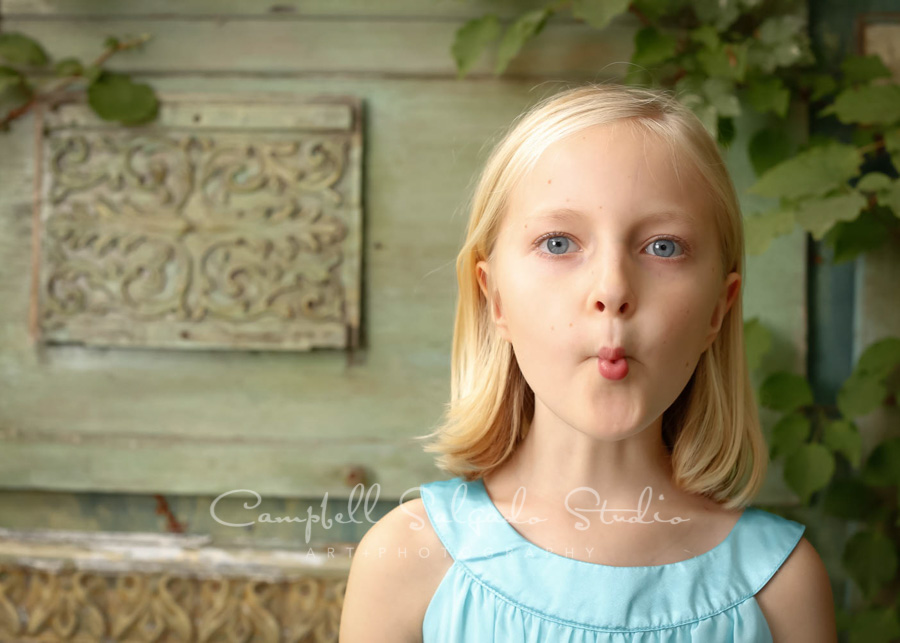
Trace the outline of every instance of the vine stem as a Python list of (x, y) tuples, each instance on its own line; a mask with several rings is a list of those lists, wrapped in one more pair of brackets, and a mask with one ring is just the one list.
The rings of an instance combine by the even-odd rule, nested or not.
[[(64, 90), (77, 80), (82, 77), (82, 73), (64, 78), (45, 93), (41, 94), (36, 93), (24, 104), (9, 111), (0, 121), (0, 129), (5, 129), (9, 123), (30, 111), (41, 99)], [(143, 34), (137, 38), (117, 44), (104, 50), (102, 54), (90, 66), (99, 67), (105, 63), (110, 57), (119, 52), (135, 48), (145, 43), (152, 37), (148, 34)]]

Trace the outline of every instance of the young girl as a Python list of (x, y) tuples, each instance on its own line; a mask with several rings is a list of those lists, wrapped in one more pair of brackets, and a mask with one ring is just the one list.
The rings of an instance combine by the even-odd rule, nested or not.
[(830, 580), (802, 525), (748, 505), (765, 478), (767, 453), (745, 360), (740, 292), (744, 262), (742, 218), (734, 187), (714, 141), (697, 117), (665, 91), (593, 83), (550, 96), (525, 113), (493, 150), (475, 192), (465, 242), (457, 261), (459, 295), (452, 350), (451, 401), (444, 424), (431, 435), (439, 467), (455, 477), (421, 485), (421, 498), (401, 504), (370, 528), (354, 553), (342, 613), (340, 641), (515, 642), (836, 642)]

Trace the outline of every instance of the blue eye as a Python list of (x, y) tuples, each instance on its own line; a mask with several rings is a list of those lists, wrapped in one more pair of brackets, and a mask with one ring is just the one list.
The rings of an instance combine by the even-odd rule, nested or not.
[[(534, 246), (539, 249), (539, 254), (550, 257), (552, 259), (560, 258), (566, 255), (570, 245), (575, 243), (574, 239), (566, 233), (552, 232), (542, 236), (535, 241)], [(649, 243), (646, 248), (654, 247), (654, 251), (658, 251), (663, 254), (651, 254), (651, 256), (676, 259), (685, 255), (687, 244), (677, 237), (669, 236), (660, 236)], [(675, 247), (682, 247), (681, 254), (673, 254)], [(549, 252), (541, 250), (546, 240)]]
[[(674, 246), (681, 246), (681, 243), (677, 239), (670, 237), (659, 237), (651, 242), (647, 247), (652, 247), (666, 253), (672, 252), (674, 250)], [(662, 255), (653, 255), (656, 256), (662, 256), (665, 258), (669, 258), (675, 256), (680, 256), (684, 254), (684, 249), (682, 249), (681, 255), (664, 254)]]

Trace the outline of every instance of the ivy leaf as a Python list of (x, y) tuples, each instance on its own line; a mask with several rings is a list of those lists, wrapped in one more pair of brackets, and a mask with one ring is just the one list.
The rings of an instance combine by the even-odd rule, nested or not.
[(837, 82), (833, 76), (829, 74), (819, 73), (805, 74), (801, 76), (801, 82), (803, 87), (810, 90), (810, 100), (815, 101), (833, 93), (837, 90), (838, 86)]
[(898, 562), (894, 544), (881, 532), (870, 529), (865, 529), (852, 535), (846, 543), (842, 560), (844, 568), (848, 571), (852, 578), (869, 598), (873, 597), (883, 585), (891, 580), (896, 572)]
[(583, 20), (593, 27), (599, 29), (603, 29), (617, 16), (625, 12), (630, 4), (630, 0), (573, 0), (572, 5), (572, 9), (573, 17)]
[(83, 74), (84, 70), (82, 63), (76, 58), (69, 57), (59, 61), (54, 66), (54, 72), (58, 77), (79, 76)]
[(488, 44), (498, 38), (500, 33), (500, 25), (498, 17), (492, 13), (481, 17), (470, 20), (457, 30), (451, 50), (457, 65), (458, 72), (457, 76), (458, 80), (464, 77), (481, 56), (483, 51)]
[(740, 104), (734, 90), (734, 82), (724, 78), (718, 78), (714, 77), (705, 79), (702, 86), (703, 91), (709, 102), (715, 109), (718, 116), (728, 116), (735, 117), (740, 116), (741, 112)]
[(787, 209), (777, 208), (766, 212), (754, 214), (744, 217), (745, 241), (747, 253), (754, 256), (763, 254), (768, 248), (772, 240), (792, 232), (795, 226), (794, 211)]
[(833, 475), (835, 468), (834, 456), (825, 446), (816, 443), (802, 445), (787, 457), (784, 466), (784, 480), (788, 485), (798, 496), (803, 504), (808, 504), (812, 494), (825, 487)]
[(883, 441), (875, 447), (866, 462), (862, 475), (864, 482), (876, 486), (891, 486), (900, 484), (900, 437), (894, 437)]
[(825, 424), (822, 442), (835, 453), (840, 453), (844, 455), (853, 467), (858, 467), (860, 463), (862, 446), (860, 433), (855, 424), (845, 419), (838, 419)]
[(0, 57), (13, 64), (40, 66), (45, 65), (49, 59), (43, 47), (33, 39), (19, 32), (0, 33)]
[[(900, 157), (900, 128), (888, 131), (884, 133), (884, 144), (889, 154), (895, 157)], [(897, 165), (897, 161), (900, 159), (895, 159), (895, 165)]]
[(158, 108), (158, 101), (152, 89), (146, 84), (133, 83), (129, 76), (105, 71), (88, 88), (88, 101), (93, 110), (104, 120), (119, 121), (127, 125), (134, 125), (146, 122), (155, 118)]
[(759, 37), (757, 41), (752, 41), (748, 55), (751, 64), (758, 67), (766, 73), (770, 73), (778, 67), (789, 66), (810, 58), (807, 41), (804, 35), (807, 29), (806, 22), (802, 17), (791, 15), (770, 17), (762, 23), (758, 29)]
[(701, 23), (714, 25), (717, 30), (724, 31), (741, 15), (741, 8), (738, 0), (693, 0), (691, 4), (695, 14)]
[(878, 78), (892, 77), (892, 72), (885, 65), (881, 58), (877, 55), (859, 56), (849, 56), (842, 61), (841, 68), (844, 77), (844, 81), (851, 84), (856, 83), (865, 83)]
[(772, 428), (770, 455), (772, 459), (784, 455), (790, 455), (806, 442), (811, 432), (811, 421), (805, 416), (797, 412), (784, 415)]
[(861, 521), (870, 519), (884, 511), (884, 505), (880, 498), (873, 489), (854, 476), (850, 478), (834, 479), (826, 489), (823, 500), (823, 509), (828, 515), (845, 520), (852, 520)]
[(756, 175), (761, 175), (767, 170), (790, 157), (793, 152), (793, 147), (787, 134), (782, 127), (769, 127), (758, 130), (751, 139), (748, 146), (748, 153)]
[(5, 66), (0, 66), (0, 96), (7, 91), (22, 86), (24, 83), (24, 78), (22, 74), (13, 68)]
[(674, 3), (670, 0), (633, 0), (632, 4), (646, 16), (653, 21), (658, 20), (675, 9), (678, 9), (678, 3)]
[(849, 88), (838, 94), (833, 104), (819, 111), (820, 116), (835, 114), (840, 122), (847, 124), (855, 123), (888, 125), (900, 121), (900, 85), (892, 84), (885, 85), (870, 85)]
[(856, 219), (861, 211), (867, 204), (867, 200), (860, 193), (855, 192), (822, 198), (807, 199), (798, 205), (795, 214), (797, 222), (805, 229), (811, 233), (814, 239), (821, 240), (828, 231), (839, 221), (851, 221)]
[(496, 75), (502, 74), (513, 57), (515, 57), (525, 43), (540, 33), (551, 13), (550, 8), (545, 8), (528, 12), (522, 15), (508, 27), (501, 41), (499, 46), (495, 71)]
[(800, 153), (765, 172), (748, 191), (761, 196), (786, 198), (790, 199), (807, 196), (819, 196), (843, 185), (857, 175), (862, 156), (854, 146), (831, 142), (823, 145), (818, 145)]
[(746, 95), (748, 101), (753, 108), (761, 114), (771, 111), (783, 118), (785, 117), (789, 106), (790, 92), (779, 78), (775, 77), (758, 79), (748, 84)]
[(690, 31), (689, 37), (691, 41), (699, 43), (711, 50), (715, 50), (719, 48), (720, 41), (718, 31), (712, 26), (707, 24)]
[(869, 172), (862, 177), (855, 187), (858, 191), (872, 192), (876, 192), (884, 190), (888, 188), (892, 185), (892, 179), (888, 176), (879, 172)]
[(834, 250), (833, 263), (838, 264), (854, 259), (861, 254), (881, 247), (890, 237), (889, 228), (881, 218), (877, 216), (870, 210), (863, 210), (854, 221), (840, 221), (826, 234), (824, 241)]
[(894, 337), (888, 337), (868, 345), (860, 356), (854, 369), (855, 373), (866, 374), (881, 379), (888, 378), (900, 365), (900, 338)]
[(771, 350), (772, 342), (772, 332), (762, 323), (758, 317), (753, 318), (745, 321), (743, 325), (743, 330), (747, 363), (748, 370), (753, 371), (759, 368), (763, 357)]
[(891, 183), (889, 188), (879, 195), (878, 202), (883, 206), (891, 209), (896, 214), (900, 214), (900, 180), (896, 180)]
[(632, 58), (632, 63), (644, 66), (651, 66), (669, 60), (675, 56), (677, 51), (677, 39), (670, 34), (661, 31), (653, 27), (646, 27), (636, 32), (634, 43), (635, 48)]
[(844, 417), (852, 418), (866, 415), (880, 406), (887, 395), (887, 390), (881, 378), (875, 377), (870, 374), (854, 372), (851, 376), (846, 379), (837, 395), (836, 403), (841, 413)]
[(813, 404), (813, 395), (807, 379), (803, 376), (785, 372), (777, 372), (768, 376), (761, 386), (760, 393), (760, 403), (765, 407), (784, 412), (790, 412), (802, 406)]

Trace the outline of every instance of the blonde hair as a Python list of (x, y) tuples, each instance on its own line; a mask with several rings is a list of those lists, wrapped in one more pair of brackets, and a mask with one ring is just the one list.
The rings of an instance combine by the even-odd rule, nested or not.
[[(473, 194), (465, 241), (455, 261), (459, 288), (451, 354), (451, 400), (436, 431), (414, 439), (435, 439), (424, 451), (437, 454), (437, 468), (470, 481), (485, 475), (507, 460), (528, 432), (534, 411), (534, 394), (518, 367), (511, 345), (498, 335), (476, 276), (477, 261), (490, 259), (512, 187), (533, 168), (543, 151), (551, 144), (591, 126), (616, 123), (633, 125), (667, 143), (677, 176), (679, 162), (686, 162), (707, 185), (716, 219), (721, 250), (723, 280), (732, 270), (742, 275), (745, 261), (742, 217), (736, 192), (716, 143), (701, 121), (666, 90), (590, 82), (544, 98), (517, 118), (491, 152)], [(766, 475), (768, 456), (745, 358), (741, 296), (737, 295), (713, 343), (703, 354), (682, 393), (663, 414), (663, 437), (671, 457), (674, 483), (687, 492), (702, 494), (732, 509), (748, 505), (758, 491)], [(489, 282), (489, 293), (497, 292)]]

